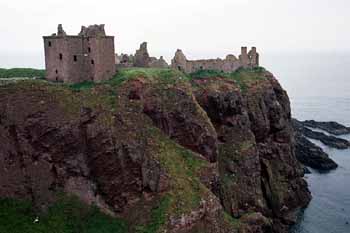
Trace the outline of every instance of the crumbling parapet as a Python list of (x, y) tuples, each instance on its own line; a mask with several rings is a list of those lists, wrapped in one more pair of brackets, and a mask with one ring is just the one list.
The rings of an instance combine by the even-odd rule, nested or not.
[(92, 37), (106, 36), (105, 29), (104, 30), (105, 25), (103, 24), (99, 24), (101, 25), (94, 24), (96, 25), (91, 25), (87, 27), (83, 26), (82, 25), (81, 30), (79, 34), (78, 34), (79, 36)]
[(63, 28), (62, 24), (58, 24), (57, 31), (57, 36), (66, 36), (66, 33), (63, 29)]

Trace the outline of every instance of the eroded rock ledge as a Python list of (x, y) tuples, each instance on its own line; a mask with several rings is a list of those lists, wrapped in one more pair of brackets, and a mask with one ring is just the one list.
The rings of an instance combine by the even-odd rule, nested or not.
[(307, 120), (302, 122), (304, 125), (313, 128), (317, 128), (325, 131), (331, 134), (336, 135), (341, 135), (350, 134), (350, 127), (348, 127), (333, 121), (327, 122), (320, 122), (313, 120)]
[[(62, 191), (76, 195), (88, 204), (95, 204), (105, 212), (123, 219), (128, 223), (130, 232), (150, 227), (155, 232), (287, 232), (289, 225), (295, 222), (295, 212), (309, 204), (311, 196), (303, 176), (303, 170), (296, 158), (294, 150), (294, 140), (288, 96), (270, 72), (260, 70), (241, 70), (229, 76), (214, 75), (198, 78), (192, 78), (174, 70), (147, 71), (124, 71), (115, 80), (86, 89), (72, 88), (40, 81), (19, 83), (0, 87), (0, 196), (30, 200), (40, 209), (44, 209), (55, 200), (55, 194)], [(153, 217), (152, 210), (157, 210), (157, 219)]]
[(326, 135), (325, 133), (312, 130), (308, 128), (309, 124), (293, 119), (293, 122), (295, 130), (302, 134), (306, 137), (313, 139), (319, 140), (320, 141), (324, 144), (331, 147), (338, 149), (345, 149), (350, 148), (350, 142), (344, 139), (340, 138), (330, 135)]

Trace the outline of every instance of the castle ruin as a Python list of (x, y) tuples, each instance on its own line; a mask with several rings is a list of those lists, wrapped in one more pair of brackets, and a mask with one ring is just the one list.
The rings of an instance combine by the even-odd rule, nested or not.
[(221, 59), (219, 58), (215, 59), (201, 60), (188, 60), (184, 54), (181, 50), (177, 50), (171, 64), (171, 68), (177, 69), (181, 71), (189, 74), (201, 70), (214, 70), (228, 73), (229, 72), (233, 72), (242, 67), (245, 68), (253, 68), (259, 66), (259, 55), (254, 47), (253, 46), (249, 52), (247, 52), (247, 47), (241, 47), (241, 54), (238, 59), (233, 55), (227, 55), (225, 59)]
[(104, 25), (92, 25), (87, 27), (82, 26), (80, 33), (77, 35), (67, 35), (60, 23), (57, 28), (57, 32), (49, 36), (44, 36), (45, 59), (46, 69), (46, 80), (70, 83), (77, 83), (87, 81), (99, 82), (112, 78), (118, 68), (124, 68), (132, 67), (155, 68), (170, 68), (177, 69), (188, 74), (201, 70), (214, 70), (222, 72), (233, 72), (240, 68), (253, 68), (259, 66), (259, 55), (254, 47), (248, 52), (247, 47), (241, 47), (241, 54), (238, 58), (233, 55), (227, 55), (225, 59), (192, 60), (188, 60), (181, 50), (177, 50), (170, 67), (162, 56), (158, 59), (149, 55), (147, 47), (147, 42), (143, 42), (134, 55), (123, 54), (119, 55), (114, 53), (114, 36), (106, 36)]
[(57, 81), (69, 83), (77, 83), (85, 81), (91, 81), (98, 82), (110, 79), (115, 73), (114, 40), (114, 36), (107, 36), (104, 29), (104, 25), (92, 25), (88, 27), (82, 26), (81, 31), (78, 35), (67, 35), (61, 24), (58, 26), (57, 33), (43, 37), (44, 41), (46, 73), (46, 78), (51, 81)]
[(117, 67), (119, 68), (134, 67), (155, 68), (169, 68), (169, 66), (162, 56), (158, 59), (155, 57), (150, 57), (147, 47), (147, 42), (143, 42), (140, 46), (140, 48), (136, 51), (135, 55), (131, 55), (123, 54), (120, 55), (116, 54), (116, 59), (115, 57)]

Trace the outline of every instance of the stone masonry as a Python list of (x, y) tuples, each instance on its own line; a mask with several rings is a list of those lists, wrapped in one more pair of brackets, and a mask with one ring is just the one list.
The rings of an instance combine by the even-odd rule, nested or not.
[(131, 55), (123, 54), (120, 55), (116, 54), (115, 57), (115, 61), (118, 68), (135, 67), (156, 68), (168, 68), (169, 66), (162, 56), (158, 59), (155, 57), (150, 57), (147, 47), (147, 42), (143, 42), (140, 46), (140, 48), (136, 51), (135, 55)]
[(107, 36), (104, 29), (104, 25), (93, 25), (88, 27), (82, 26), (81, 31), (78, 35), (71, 36), (66, 34), (61, 24), (60, 24), (56, 33), (49, 36), (44, 36), (45, 59), (46, 67), (46, 80), (70, 83), (77, 83), (85, 81), (91, 81), (98, 82), (110, 79), (115, 73), (114, 40), (114, 36)]
[(247, 52), (247, 47), (241, 47), (241, 54), (238, 59), (233, 55), (227, 55), (225, 59), (221, 59), (219, 58), (215, 59), (201, 60), (188, 60), (184, 54), (181, 50), (177, 50), (171, 64), (172, 68), (180, 70), (186, 73), (192, 73), (201, 70), (215, 70), (225, 72), (233, 72), (242, 67), (245, 68), (253, 68), (259, 66), (259, 55), (254, 47), (253, 46), (249, 52)]

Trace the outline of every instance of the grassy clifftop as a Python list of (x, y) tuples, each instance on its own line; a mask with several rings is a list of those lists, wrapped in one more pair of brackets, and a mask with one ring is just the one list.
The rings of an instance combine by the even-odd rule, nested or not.
[(264, 74), (266, 72), (264, 68), (259, 67), (252, 69), (240, 69), (234, 72), (230, 73), (226, 73), (218, 71), (210, 70), (201, 70), (197, 72), (190, 74), (185, 74), (177, 70), (170, 69), (150, 68), (125, 68), (118, 70), (117, 74), (110, 80), (97, 84), (90, 82), (85, 82), (71, 85), (70, 87), (77, 90), (82, 89), (88, 89), (93, 87), (97, 85), (109, 85), (115, 87), (119, 86), (126, 81), (142, 77), (150, 81), (159, 83), (160, 84), (173, 84), (179, 82), (190, 82), (193, 80), (197, 80), (211, 78), (223, 78), (234, 81), (240, 87), (244, 90), (249, 86), (257, 82), (265, 79)]

